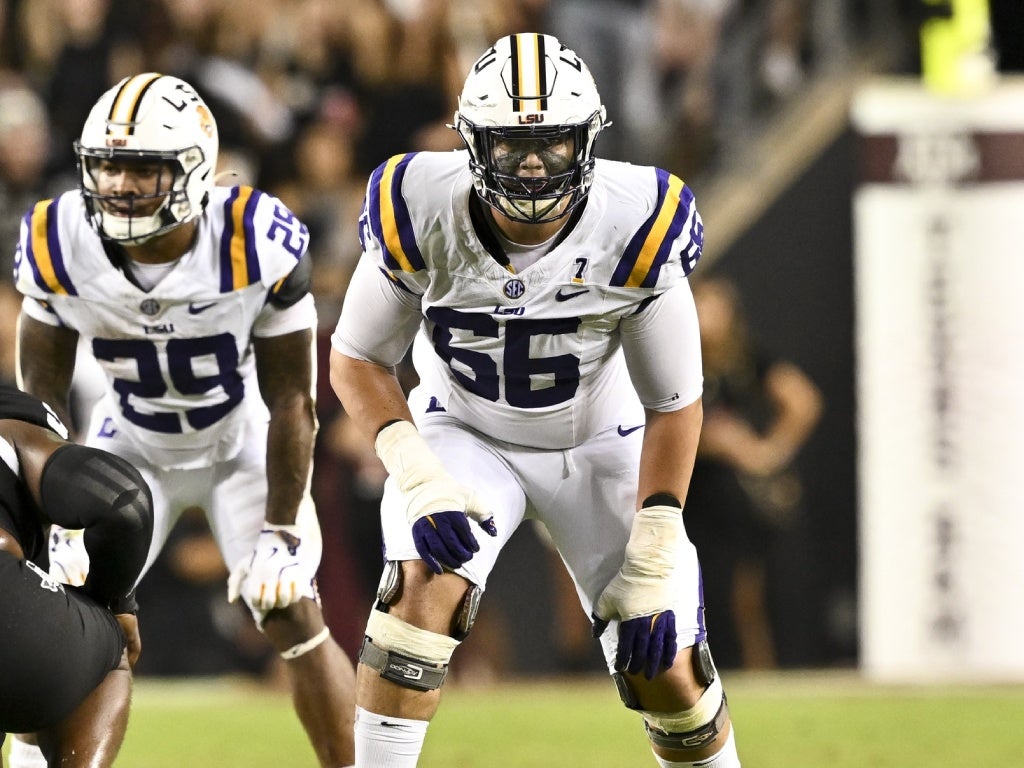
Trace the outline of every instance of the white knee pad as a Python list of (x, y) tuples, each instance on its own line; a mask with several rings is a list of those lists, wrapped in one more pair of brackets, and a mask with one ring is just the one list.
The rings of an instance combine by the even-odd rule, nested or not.
[(672, 749), (696, 749), (704, 746), (714, 740), (725, 726), (729, 716), (726, 697), (720, 679), (716, 678), (710, 684), (696, 704), (690, 709), (676, 713), (641, 711), (645, 724), (649, 740), (659, 746)]
[(378, 671), (382, 677), (402, 686), (419, 690), (431, 690), (439, 688), (443, 684), (453, 652), (460, 643), (457, 639), (422, 629), (390, 614), (374, 609), (370, 614), (365, 637), (358, 656), (360, 662)]

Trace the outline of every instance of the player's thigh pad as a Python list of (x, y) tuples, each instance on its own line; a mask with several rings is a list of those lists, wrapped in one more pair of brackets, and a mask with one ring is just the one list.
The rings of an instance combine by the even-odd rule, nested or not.
[[(483, 588), (501, 550), (524, 518), (526, 501), (522, 488), (507, 459), (507, 449), (450, 420), (428, 420), (419, 425), (420, 432), (450, 474), (459, 482), (481, 494), (488, 504), (497, 528), (497, 537), (490, 537), (471, 520), (471, 528), (481, 549), (470, 560), (455, 572)], [(381, 506), (381, 517), (386, 560), (412, 560), (420, 559), (413, 540), (405, 499), (390, 477), (385, 485)]]
[(0, 677), (0, 730), (14, 733), (31, 732), (52, 726), (66, 716), (120, 663), (125, 641), (119, 626), (111, 613), (75, 589), (59, 584), (34, 564), (0, 552)]

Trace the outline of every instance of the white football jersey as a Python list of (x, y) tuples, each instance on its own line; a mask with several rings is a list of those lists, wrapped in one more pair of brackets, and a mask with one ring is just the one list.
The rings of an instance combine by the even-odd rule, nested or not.
[[(624, 419), (643, 424), (640, 405), (661, 410), (679, 409), (700, 397), (702, 383), (697, 323), (686, 278), (700, 257), (704, 230), (691, 191), (678, 177), (656, 168), (599, 160), (586, 204), (572, 213), (548, 253), (519, 273), (512, 269), (474, 194), (466, 151), (399, 154), (380, 166), (370, 177), (361, 230), (364, 256), (349, 291), (332, 343), (342, 353), (392, 366), (409, 347), (410, 312), (422, 316), (412, 358), (421, 381), (410, 400), (414, 415), (443, 413), (499, 440), (540, 448), (568, 448)], [(389, 283), (389, 289), (368, 282)]]
[[(246, 417), (266, 418), (266, 410), (259, 393), (251, 347), (254, 325), (269, 299), (306, 253), (309, 238), (306, 227), (277, 198), (248, 187), (215, 187), (191, 248), (152, 290), (145, 291), (133, 284), (107, 254), (102, 241), (87, 221), (82, 199), (77, 190), (37, 204), (24, 218), (15, 267), (16, 286), (27, 298), (24, 309), (39, 320), (76, 329), (106, 374), (107, 397), (117, 404), (112, 428), (124, 431), (153, 463), (169, 468), (204, 467), (237, 454)], [(315, 312), (311, 309), (275, 333), (315, 327)]]

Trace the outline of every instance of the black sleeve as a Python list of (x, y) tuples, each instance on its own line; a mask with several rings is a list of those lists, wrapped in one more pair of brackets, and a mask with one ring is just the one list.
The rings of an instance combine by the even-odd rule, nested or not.
[(310, 290), (312, 275), (311, 259), (307, 256), (298, 261), (297, 265), (269, 295), (267, 300), (274, 306), (280, 308), (286, 308), (293, 305), (306, 295)]
[(135, 612), (134, 587), (147, 557), (153, 530), (153, 502), (149, 486), (135, 468), (125, 460), (98, 449), (73, 444), (59, 448), (48, 460), (41, 477), (41, 499), (45, 514), (55, 523), (65, 528), (85, 529), (84, 542), (90, 558), (90, 571), (84, 589), (90, 596), (116, 613)]

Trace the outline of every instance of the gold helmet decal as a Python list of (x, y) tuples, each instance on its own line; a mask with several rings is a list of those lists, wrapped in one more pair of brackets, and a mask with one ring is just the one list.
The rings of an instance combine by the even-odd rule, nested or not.
[[(510, 79), (513, 108), (516, 112), (542, 112), (548, 110), (548, 98), (554, 75), (548, 73), (548, 62), (544, 36), (534, 33), (513, 34), (510, 39), (511, 53), (511, 66)], [(528, 123), (541, 122), (544, 115), (530, 114), (519, 122)]]

